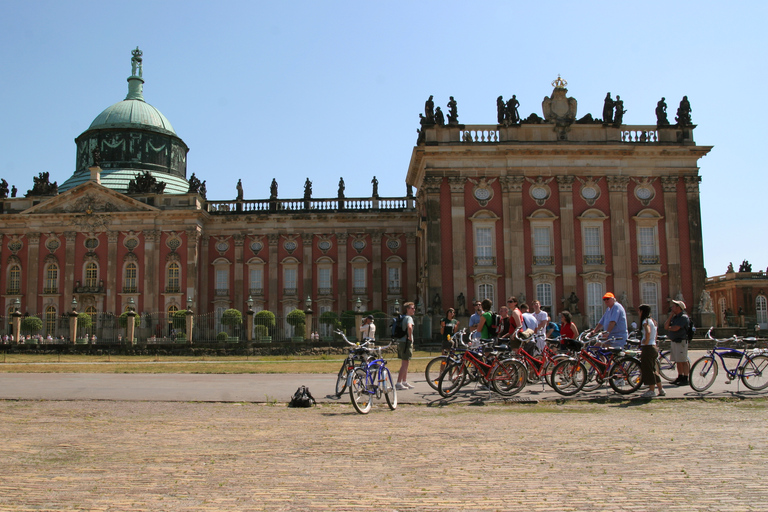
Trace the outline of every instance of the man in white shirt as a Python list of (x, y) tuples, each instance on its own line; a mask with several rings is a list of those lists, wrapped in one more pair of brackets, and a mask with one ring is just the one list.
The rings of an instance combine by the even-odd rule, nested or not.
[(360, 328), (360, 332), (362, 333), (363, 340), (369, 337), (372, 341), (375, 338), (376, 327), (374, 323), (374, 318), (372, 315), (368, 315), (363, 321), (363, 323)]
[(546, 327), (549, 322), (549, 316), (547, 312), (541, 309), (540, 301), (534, 300), (532, 304), (533, 308), (533, 315), (537, 321), (537, 327), (535, 330), (535, 337), (538, 350), (543, 350), (546, 343)]
[(477, 328), (481, 318), (482, 314), (482, 306), (480, 301), (475, 301), (474, 306), (475, 314), (471, 315), (469, 323), (470, 333), (470, 340), (480, 339), (480, 333)]

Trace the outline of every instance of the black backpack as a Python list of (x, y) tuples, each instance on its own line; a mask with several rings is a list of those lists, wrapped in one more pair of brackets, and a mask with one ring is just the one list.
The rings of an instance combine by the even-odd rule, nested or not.
[(302, 385), (297, 389), (287, 407), (307, 408), (317, 404), (315, 400), (307, 387)]
[(399, 339), (405, 337), (407, 333), (402, 326), (402, 321), (405, 315), (401, 314), (397, 316), (395, 316), (390, 326), (391, 336), (394, 339)]
[(688, 343), (689, 342), (691, 342), (693, 338), (696, 331), (696, 328), (694, 324), (693, 320), (690, 316), (688, 319), (687, 336)]
[(501, 328), (501, 319), (499, 315), (495, 313), (491, 312), (491, 319), (490, 324), (486, 327), (488, 327), (488, 331), (489, 337), (494, 338), (498, 336), (500, 332)]

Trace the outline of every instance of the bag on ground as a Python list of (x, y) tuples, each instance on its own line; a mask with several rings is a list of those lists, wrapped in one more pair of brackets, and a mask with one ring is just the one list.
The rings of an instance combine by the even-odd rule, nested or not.
[(287, 407), (307, 408), (317, 404), (315, 400), (307, 387), (302, 385), (297, 389)]

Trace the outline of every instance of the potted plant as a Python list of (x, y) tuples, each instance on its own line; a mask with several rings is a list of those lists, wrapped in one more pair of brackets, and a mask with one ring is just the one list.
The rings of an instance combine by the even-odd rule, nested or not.
[[(271, 341), (271, 333), (275, 326), (275, 316), (272, 312), (265, 310), (257, 312), (254, 316), (254, 321), (256, 333), (265, 332), (261, 337), (260, 341)], [(258, 328), (263, 326), (263, 330)]]
[(231, 328), (232, 335), (229, 337), (228, 341), (232, 341), (236, 342), (240, 339), (234, 334), (236, 328), (242, 324), (242, 313), (236, 309), (231, 308), (226, 310), (222, 313), (221, 323)]
[(306, 316), (303, 310), (295, 309), (289, 313), (286, 320), (288, 324), (294, 327), (294, 335), (291, 341), (300, 342), (305, 340), (305, 334)]

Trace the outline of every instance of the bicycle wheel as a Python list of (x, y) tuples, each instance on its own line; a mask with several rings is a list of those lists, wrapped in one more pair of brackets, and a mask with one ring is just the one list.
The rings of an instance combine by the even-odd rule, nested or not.
[(583, 387), (586, 381), (587, 375), (586, 369), (582, 363), (574, 359), (567, 359), (557, 364), (553, 370), (551, 380), (555, 391), (564, 396), (571, 396), (579, 392)]
[(742, 368), (741, 379), (744, 385), (750, 389), (756, 391), (762, 390), (768, 387), (768, 357), (761, 355), (757, 355), (748, 358), (745, 364)]
[(394, 385), (390, 371), (387, 367), (383, 367), (380, 371), (379, 385), (380, 385), (388, 406), (391, 410), (395, 410), (397, 407), (397, 391)]
[(595, 367), (593, 363), (588, 360), (583, 360), (582, 362), (587, 372), (587, 378), (582, 390), (587, 392), (594, 391), (601, 387), (604, 382), (603, 378)]
[(425, 378), (428, 384), (435, 390), (437, 390), (439, 376), (449, 360), (448, 356), (442, 355), (431, 360), (427, 365), (425, 371)]
[(360, 368), (356, 368), (352, 374), (349, 384), (349, 392), (352, 404), (357, 412), (361, 414), (366, 414), (370, 411), (372, 404), (373, 394), (368, 391), (366, 371)]
[(543, 373), (546, 384), (553, 388), (552, 381), (552, 376), (554, 368), (558, 363), (568, 358), (569, 357), (563, 354), (563, 355), (554, 356), (554, 357), (551, 361), (547, 361)]
[(691, 387), (698, 392), (702, 392), (708, 389), (714, 382), (718, 373), (718, 366), (716, 361), (713, 356), (704, 356), (696, 361), (691, 368), (689, 380)]
[(450, 362), (439, 376), (438, 383), (438, 392), (442, 397), (447, 398), (451, 396), (463, 386), (466, 380), (467, 375), (465, 366), (463, 362), (456, 363), (454, 362)]
[[(671, 358), (671, 353), (668, 349), (664, 351), (659, 351), (658, 364), (659, 364), (658, 369), (661, 377), (668, 382), (672, 382), (676, 380), (678, 376), (676, 364)], [(688, 362), (690, 365), (690, 358)]]
[(512, 359), (507, 359), (496, 365), (492, 371), (490, 378), (493, 389), (499, 394), (506, 397), (515, 395), (525, 387), (527, 381), (526, 374), (527, 370), (524, 364), (519, 361)]
[(641, 366), (639, 361), (632, 357), (627, 357), (615, 361), (609, 372), (608, 381), (613, 390), (620, 394), (629, 394), (635, 392), (641, 387), (642, 383)]
[(348, 359), (343, 362), (343, 363), (338, 373), (335, 390), (337, 398), (340, 398), (346, 389), (349, 375), (349, 371), (348, 369), (351, 363), (352, 362)]

